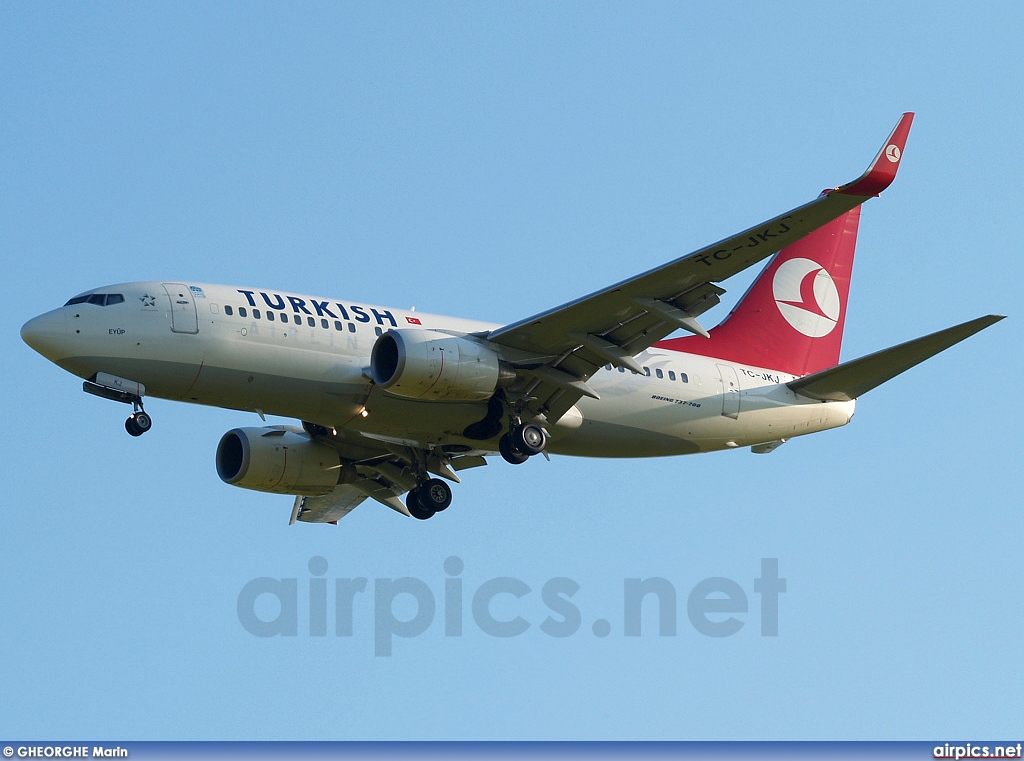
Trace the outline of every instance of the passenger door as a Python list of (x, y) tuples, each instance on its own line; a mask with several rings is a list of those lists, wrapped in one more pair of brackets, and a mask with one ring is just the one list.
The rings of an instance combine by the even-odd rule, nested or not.
[(171, 309), (171, 331), (179, 333), (198, 334), (198, 323), (196, 305), (189, 287), (179, 283), (164, 283), (163, 286), (169, 297)]
[(730, 418), (737, 419), (740, 411), (740, 387), (738, 377), (735, 368), (730, 365), (718, 364), (717, 366), (722, 384), (723, 402), (723, 406), (722, 415)]

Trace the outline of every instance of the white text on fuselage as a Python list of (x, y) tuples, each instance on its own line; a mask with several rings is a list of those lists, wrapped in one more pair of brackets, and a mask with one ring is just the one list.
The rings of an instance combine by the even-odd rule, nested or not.
[(777, 384), (782, 383), (781, 377), (777, 374), (766, 372), (759, 372), (740, 367), (739, 371), (748, 377), (755, 379)]
[(237, 289), (247, 300), (250, 307), (261, 307), (254, 295), (258, 293), (267, 308), (278, 310), (291, 311), (311, 316), (327, 317), (365, 323), (375, 319), (378, 325), (384, 325), (386, 320), (392, 327), (397, 327), (397, 323), (392, 313), (387, 310), (380, 310), (353, 304), (346, 307), (341, 303), (315, 299), (305, 299), (294, 296), (285, 296), (275, 293), (256, 292), (249, 290)]

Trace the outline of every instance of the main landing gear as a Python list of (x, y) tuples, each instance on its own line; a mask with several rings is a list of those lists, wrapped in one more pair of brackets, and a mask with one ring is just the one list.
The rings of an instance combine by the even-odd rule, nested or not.
[(452, 491), (446, 482), (437, 478), (429, 478), (408, 493), (406, 500), (407, 508), (413, 517), (420, 520), (428, 519), (438, 512), (445, 510), (452, 503)]
[(502, 457), (511, 464), (521, 464), (526, 462), (531, 456), (542, 453), (546, 445), (546, 435), (540, 427), (534, 424), (522, 424), (515, 421), (509, 431), (499, 439), (499, 451)]
[[(511, 464), (520, 464), (525, 462), (532, 456), (543, 452), (547, 442), (547, 435), (541, 427), (532, 423), (524, 424), (515, 416), (508, 432), (499, 439), (499, 450), (503, 458)], [(421, 470), (420, 481), (417, 486), (408, 492), (406, 503), (409, 512), (415, 519), (426, 520), (445, 509), (452, 503), (452, 490), (446, 482), (438, 478), (427, 478), (425, 472)]]

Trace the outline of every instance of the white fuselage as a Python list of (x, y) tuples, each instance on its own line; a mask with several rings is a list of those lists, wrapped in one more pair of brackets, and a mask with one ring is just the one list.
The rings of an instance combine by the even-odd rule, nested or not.
[[(463, 430), (486, 415), (486, 403), (420, 401), (397, 397), (374, 386), (365, 372), (375, 340), (390, 328), (419, 328), (461, 335), (491, 331), (498, 325), (416, 312), (266, 290), (153, 281), (121, 284), (94, 291), (124, 295), (124, 301), (104, 306), (87, 303), (71, 304), (36, 318), (24, 329), (37, 337), (40, 353), (83, 379), (102, 372), (144, 383), (147, 396), (290, 417), (332, 428), (358, 442), (359, 434), (496, 451), (496, 443), (465, 440)], [(795, 376), (691, 354), (651, 348), (635, 358), (649, 376), (604, 366), (587, 382), (601, 399), (585, 398), (549, 429), (549, 452), (583, 456), (626, 457), (673, 455), (755, 445), (845, 425), (853, 416), (854, 402), (822, 402), (801, 397), (784, 385)]]

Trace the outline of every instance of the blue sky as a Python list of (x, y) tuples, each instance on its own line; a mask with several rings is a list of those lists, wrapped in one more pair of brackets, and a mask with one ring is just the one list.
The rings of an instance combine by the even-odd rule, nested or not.
[[(1021, 375), (1020, 204), (1024, 13), (1017, 3), (736, 4), (4, 4), (0, 10), (0, 249), (7, 281), (0, 345), (8, 370), (4, 397), (6, 484), (0, 531), (0, 736), (29, 738), (216, 739), (939, 739), (1020, 734), (1024, 571), (1019, 457), (1022, 415), (1012, 391)], [(903, 111), (918, 112), (897, 183), (864, 209), (844, 350), (847, 359), (989, 312), (1009, 319), (863, 398), (850, 427), (794, 441), (765, 457), (743, 451), (674, 459), (618, 461), (538, 459), (516, 469), (499, 461), (466, 476), (451, 510), (423, 524), (366, 503), (337, 526), (288, 526), (289, 498), (237, 490), (218, 481), (212, 457), (221, 433), (238, 425), (260, 425), (257, 416), (153, 400), (154, 431), (135, 441), (123, 432), (123, 407), (81, 393), (80, 383), (20, 343), (20, 324), (88, 287), (143, 278), (238, 283), (509, 323), (644, 270), (783, 211), (859, 174)], [(438, 601), (438, 614), (422, 636), (395, 640), (391, 657), (374, 656), (374, 579), (420, 578)], [(242, 628), (236, 609), (240, 590), (254, 578), (298, 579), (298, 636), (258, 639)], [(327, 559), (326, 579), (367, 577), (350, 637), (308, 635), (310, 560)], [(736, 635), (711, 639), (688, 623), (686, 596), (707, 577), (735, 580), (751, 604)], [(641, 637), (623, 635), (623, 579), (664, 577), (678, 592), (677, 634), (659, 638), (653, 607), (645, 610)], [(520, 579), (532, 592), (495, 601), (494, 613), (531, 622), (521, 637), (494, 639), (473, 623), (469, 599), (482, 584), (499, 576)], [(575, 580), (582, 627), (566, 639), (544, 635), (541, 587), (557, 576)], [(777, 558), (788, 589), (779, 599), (779, 637), (760, 637), (755, 581), (763, 558)], [(444, 636), (445, 559), (463, 560), (464, 635)], [(721, 319), (751, 278), (739, 276), (710, 321)], [(591, 633), (597, 618), (612, 624), (606, 638)]]

